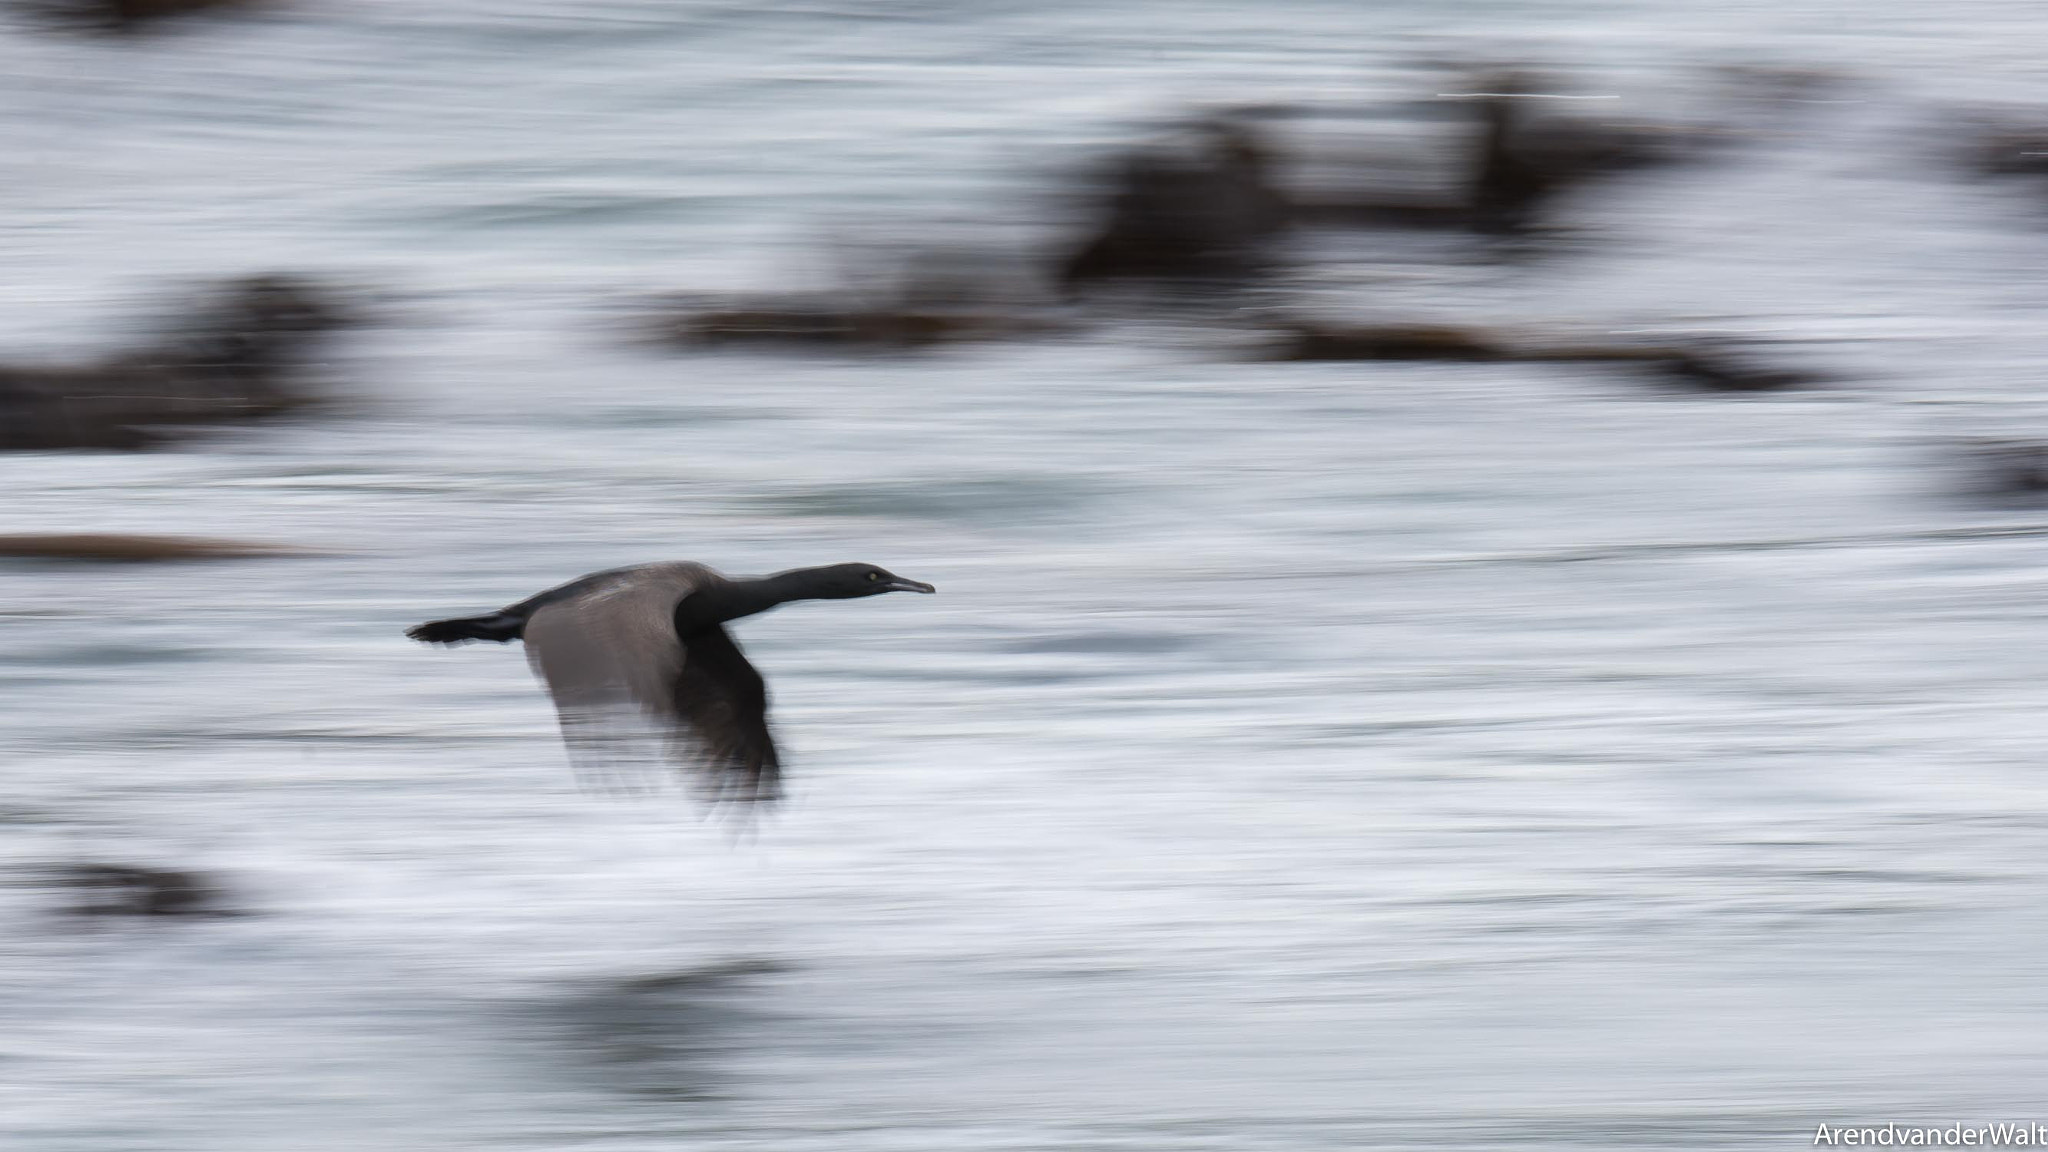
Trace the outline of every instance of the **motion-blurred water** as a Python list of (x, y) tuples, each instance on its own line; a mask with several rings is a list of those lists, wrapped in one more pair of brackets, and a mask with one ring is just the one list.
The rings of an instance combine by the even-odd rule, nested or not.
[[(926, 1150), (1749, 1147), (1809, 1141), (1816, 1122), (2037, 1120), (2048, 1075), (2048, 786), (2042, 782), (2048, 513), (1961, 502), (1937, 446), (1945, 436), (2041, 431), (2045, 233), (2025, 188), (1963, 182), (1937, 167), (1939, 102), (2048, 92), (2039, 15), (2011, 3), (1714, 3), (807, 5), (310, 0), (115, 42), (0, 24), (0, 349), (10, 356), (81, 354), (165, 280), (280, 268), (334, 272), (386, 290), (387, 324), (349, 340), (331, 372), (361, 395), (347, 415), (149, 454), (4, 457), (6, 531), (173, 531), (319, 546), (327, 558), (131, 568), (0, 566), (4, 852), (20, 882), (0, 887), (0, 1143), (31, 1150), (542, 1149)], [(1257, 365), (1167, 326), (887, 360), (762, 354), (659, 357), (621, 339), (621, 302), (648, 290), (779, 286), (825, 278), (815, 239), (1056, 219), (1047, 173), (1186, 101), (1407, 99), (1470, 57), (1556, 62), (1654, 109), (1717, 98), (1672, 79), (1704, 65), (1756, 61), (1848, 69), (1863, 80), (1783, 113), (1725, 160), (1612, 186), (1584, 252), (1523, 264), (1369, 258), (1402, 238), (1346, 237), (1367, 259), (1331, 293), (1373, 314), (1738, 332), (1841, 373), (1836, 388), (1764, 399), (1688, 396), (1582, 366)], [(580, 791), (518, 651), (409, 645), (406, 624), (496, 606), (591, 569), (671, 557), (742, 572), (863, 559), (939, 585), (940, 596), (793, 606), (735, 629), (770, 681), (795, 796), (751, 833), (702, 818), (684, 795), (622, 800)], [(103, 859), (210, 871), (250, 916), (135, 923), (66, 921), (36, 867)]]

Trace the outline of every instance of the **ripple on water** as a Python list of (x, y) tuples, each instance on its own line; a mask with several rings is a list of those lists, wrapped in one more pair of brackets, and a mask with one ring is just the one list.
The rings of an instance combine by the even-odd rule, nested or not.
[(817, 486), (737, 498), (740, 504), (775, 515), (791, 517), (873, 517), (969, 523), (1036, 522), (1068, 518), (1113, 494), (1115, 486), (1077, 478), (1039, 475), (1018, 475), (1002, 477), (884, 481)]

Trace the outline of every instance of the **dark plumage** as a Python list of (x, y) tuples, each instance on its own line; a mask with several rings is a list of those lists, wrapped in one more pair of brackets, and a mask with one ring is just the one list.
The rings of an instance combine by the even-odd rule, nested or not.
[(565, 740), (579, 766), (607, 763), (633, 752), (638, 734), (664, 739), (670, 758), (700, 773), (716, 797), (750, 801), (773, 800), (779, 795), (780, 761), (768, 726), (766, 685), (722, 625), (797, 600), (858, 598), (893, 591), (934, 592), (933, 586), (896, 576), (871, 564), (846, 564), (794, 570), (759, 579), (730, 579), (700, 564), (675, 561), (607, 571), (585, 576), (490, 614), (424, 623), (407, 631), (410, 638), (429, 643), (525, 640), (529, 659), (556, 701)]

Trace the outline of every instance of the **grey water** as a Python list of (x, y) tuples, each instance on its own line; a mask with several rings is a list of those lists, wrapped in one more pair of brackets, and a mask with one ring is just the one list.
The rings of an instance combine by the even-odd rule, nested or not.
[[(148, 453), (0, 457), (6, 531), (178, 532), (313, 546), (313, 558), (139, 567), (1, 563), (0, 1145), (55, 1152), (335, 1149), (1223, 1150), (1806, 1147), (1817, 1123), (2041, 1121), (2048, 1074), (2048, 511), (1968, 501), (1939, 447), (1953, 437), (2041, 434), (2048, 234), (2028, 190), (1945, 174), (1937, 106), (2048, 93), (2040, 14), (1992, 0), (1747, 3), (794, 4), (306, 1), (133, 38), (62, 36), (13, 15), (0, 20), (0, 342), (6, 357), (83, 355), (166, 284), (275, 268), (325, 271), (381, 292), (386, 319), (336, 346), (347, 411)], [(1722, 160), (1614, 185), (1582, 250), (1528, 263), (1400, 256), (1410, 238), (1352, 235), (1323, 292), (1362, 315), (1747, 334), (1836, 374), (1831, 387), (1764, 397), (1697, 396), (1584, 365), (1259, 364), (1171, 320), (898, 358), (654, 353), (623, 334), (640, 295), (829, 282), (820, 237), (1032, 233), (1068, 212), (1048, 175), (1186, 105), (1408, 98), (1468, 58), (1549, 61), (1655, 112), (1735, 98), (1670, 79), (1753, 62), (1843, 72), (1829, 97), (1775, 112)], [(940, 595), (792, 606), (735, 629), (771, 684), (793, 795), (751, 828), (705, 814), (682, 792), (617, 797), (579, 786), (518, 652), (412, 646), (407, 624), (501, 605), (587, 570), (677, 557), (743, 573), (861, 559), (937, 585)], [(62, 916), (37, 870), (79, 859), (198, 869), (221, 878), (242, 916), (86, 923)]]

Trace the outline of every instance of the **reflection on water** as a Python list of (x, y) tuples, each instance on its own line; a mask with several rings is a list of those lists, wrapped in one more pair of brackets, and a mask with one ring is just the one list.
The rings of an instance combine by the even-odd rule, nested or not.
[(730, 1054), (747, 1049), (756, 1034), (768, 1030), (761, 993), (748, 987), (756, 977), (778, 974), (786, 966), (759, 959), (715, 963), (678, 971), (616, 980), (576, 989), (535, 1013), (550, 1036), (525, 1038), (537, 1056), (551, 1050), (579, 1077), (601, 1091), (618, 1091), (678, 1101), (706, 1101), (729, 1096), (733, 1089), (721, 1085)]

